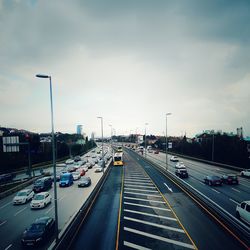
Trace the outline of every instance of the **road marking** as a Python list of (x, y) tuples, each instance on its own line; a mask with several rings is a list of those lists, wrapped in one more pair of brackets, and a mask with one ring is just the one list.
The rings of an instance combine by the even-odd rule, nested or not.
[(134, 178), (127, 178), (129, 177), (125, 178), (125, 181), (138, 181), (147, 183), (151, 183), (152, 182), (148, 179)]
[(154, 187), (150, 187), (142, 185), (137, 185), (127, 184), (124, 186), (128, 187), (126, 186), (133, 187), (138, 187), (139, 189), (139, 187), (151, 189), (157, 189)]
[(150, 180), (150, 178), (144, 176), (143, 178), (142, 175), (138, 176), (127, 175), (126, 178), (126, 179), (130, 179), (128, 178), (133, 179), (139, 179), (142, 180), (140, 179)]
[(136, 244), (125, 241), (124, 242), (123, 241), (124, 245), (134, 249), (141, 250), (152, 250), (149, 248), (147, 248)]
[(199, 183), (201, 184), (205, 186), (207, 185), (202, 182)]
[(9, 245), (9, 246), (4, 249), (4, 250), (8, 250), (11, 246), (12, 248), (12, 244)]
[(149, 196), (153, 197), (157, 197), (161, 198), (161, 196), (159, 195), (147, 194), (132, 192), (124, 191), (124, 193), (136, 195)]
[(138, 198), (128, 197), (125, 196), (124, 199), (136, 200), (150, 202), (152, 202), (164, 204), (166, 203), (162, 201), (151, 200)]
[(149, 186), (155, 186), (151, 183), (149, 183), (147, 182), (148, 183), (144, 182), (132, 181), (131, 181), (125, 181), (125, 184), (129, 183), (134, 184), (141, 184)]
[(13, 201), (9, 202), (6, 204), (0, 207), (0, 209), (1, 209), (12, 203), (12, 202)]
[[(137, 211), (126, 209), (123, 210), (126, 212), (132, 213), (139, 214), (152, 217), (164, 219), (175, 221), (177, 221), (177, 219), (170, 217), (158, 215), (148, 213)], [(184, 232), (183, 229), (182, 231)]]
[(124, 219), (127, 220), (143, 224), (152, 226), (164, 229), (173, 231), (183, 233), (185, 233), (184, 230), (176, 228), (163, 225), (150, 222), (137, 219), (129, 217), (124, 216)]
[(214, 192), (219, 193), (220, 193), (220, 192), (213, 188), (211, 188)]
[(238, 205), (240, 204), (236, 201), (230, 198), (229, 200), (233, 202)]
[(62, 197), (57, 201), (60, 201), (66, 197), (67, 196), (64, 196)]
[(124, 189), (128, 190), (141, 191), (149, 192), (154, 193), (158, 193), (158, 191), (152, 190), (139, 189), (133, 188), (129, 188), (125, 187)]
[(4, 225), (7, 221), (8, 220), (4, 221), (0, 224), (0, 226)]
[(162, 210), (167, 211), (172, 211), (170, 209), (157, 207), (153, 206), (144, 205), (135, 203), (125, 202), (124, 203), (125, 205), (129, 205), (134, 206), (144, 207), (154, 209)]
[(240, 191), (238, 189), (233, 188), (231, 189), (237, 192), (240, 193)]
[(48, 209), (45, 213), (46, 214), (48, 214), (54, 207), (53, 205), (52, 207)]
[(159, 240), (169, 243), (177, 245), (191, 249), (195, 249), (195, 247), (193, 245), (181, 242), (174, 240), (173, 240), (163, 237), (155, 235), (141, 231), (126, 227), (124, 227), (124, 230), (127, 231), (137, 234), (145, 236), (150, 238)]
[(26, 209), (28, 208), (26, 207), (24, 207), (24, 208), (15, 213), (14, 216), (18, 215), (20, 213)]
[(164, 184), (168, 189), (170, 192), (173, 192), (172, 188), (170, 188), (165, 182)]

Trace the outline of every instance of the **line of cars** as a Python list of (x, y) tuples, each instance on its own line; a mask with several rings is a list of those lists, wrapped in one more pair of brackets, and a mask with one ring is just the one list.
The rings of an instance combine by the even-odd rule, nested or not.
[[(204, 183), (210, 186), (220, 186), (223, 184), (233, 185), (237, 185), (239, 184), (239, 180), (237, 175), (235, 174), (224, 174), (221, 176), (213, 175), (209, 175), (204, 178)], [(240, 219), (250, 225), (250, 201), (242, 201), (241, 203), (237, 205), (236, 210), (236, 216), (239, 220)], [(173, 156), (169, 159), (174, 162), (177, 162), (175, 166), (176, 169), (175, 172), (176, 175), (182, 178), (188, 177), (188, 174), (185, 166), (183, 162), (179, 162), (178, 157), (174, 156)], [(240, 172), (240, 176), (245, 177), (250, 177), (250, 169), (247, 169)]]

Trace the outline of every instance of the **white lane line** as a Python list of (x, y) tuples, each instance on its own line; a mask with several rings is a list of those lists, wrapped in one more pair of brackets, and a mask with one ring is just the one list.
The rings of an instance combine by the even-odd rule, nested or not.
[(230, 198), (229, 200), (233, 202), (238, 205), (240, 204), (236, 201)]
[(151, 183), (150, 179), (146, 179), (136, 178), (127, 178), (126, 176), (125, 181), (138, 181), (147, 183)]
[(137, 184), (141, 185), (154, 186), (152, 183), (141, 182), (135, 181), (126, 181), (125, 179), (125, 184), (129, 183), (130, 184), (136, 184), (137, 186)]
[(158, 191), (152, 190), (139, 189), (133, 188), (129, 188), (125, 187), (124, 189), (128, 190), (141, 191), (145, 192), (158, 193)]
[[(148, 216), (158, 218), (169, 220), (173, 221), (177, 221), (177, 219), (170, 217), (158, 215), (147, 213), (133, 210), (125, 209), (123, 210), (126, 212), (132, 213)], [(182, 231), (184, 232), (183, 229)]]
[(46, 214), (48, 214), (54, 207), (53, 205), (52, 207), (48, 209), (45, 213)]
[(64, 196), (62, 197), (57, 201), (60, 201), (66, 197), (67, 196)]
[(7, 206), (12, 203), (12, 202), (13, 201), (9, 202), (2, 206), (0, 208), (1, 209)]
[(5, 250), (7, 250), (12, 247), (12, 244), (9, 245), (9, 246), (4, 249)]
[(124, 199), (135, 200), (141, 201), (152, 202), (164, 204), (166, 203), (162, 201), (150, 200), (146, 199), (138, 198), (129, 197), (125, 196)]
[(134, 249), (141, 250), (150, 250), (152, 249), (148, 248), (135, 244), (130, 242), (125, 241), (123, 242), (124, 246), (126, 246)]
[(234, 188), (230, 188), (233, 190), (239, 193), (240, 193), (240, 190)]
[(20, 213), (26, 209), (28, 208), (26, 207), (24, 207), (24, 208), (15, 213), (14, 216), (16, 216)]
[(199, 183), (201, 184), (205, 186), (207, 185), (202, 182)]
[(152, 226), (164, 229), (173, 231), (183, 233), (185, 233), (184, 230), (177, 228), (167, 226), (163, 225), (150, 222), (137, 219), (129, 217), (124, 216), (124, 219), (127, 220), (143, 224)]
[(159, 195), (147, 194), (132, 192), (124, 191), (124, 193), (129, 194), (137, 195), (148, 196), (161, 198), (163, 197)]
[(173, 192), (172, 188), (170, 188), (165, 182), (164, 184), (168, 189), (170, 192)]
[(124, 203), (125, 205), (129, 205), (133, 206), (144, 207), (154, 209), (162, 210), (167, 211), (172, 211), (170, 209), (157, 207), (153, 206), (144, 205), (135, 203), (125, 202)]
[(4, 225), (7, 221), (8, 220), (4, 221), (0, 224), (0, 226)]
[(127, 175), (126, 178), (136, 179), (140, 179), (141, 181), (141, 179), (150, 180), (150, 178), (146, 177), (139, 176), (135, 176)]
[(160, 236), (155, 235), (141, 231), (126, 227), (124, 227), (124, 230), (127, 231), (137, 234), (145, 236), (150, 238), (159, 240), (169, 243), (177, 245), (191, 249), (195, 249), (195, 247), (193, 245), (185, 243), (179, 241), (173, 240)]
[(123, 185), (126, 187), (128, 186), (129, 187), (136, 187), (141, 188), (139, 187), (143, 188), (152, 189), (157, 189), (155, 187), (151, 187), (143, 185), (136, 185), (128, 184)]
[(211, 188), (214, 192), (219, 193), (221, 193), (216, 190), (217, 189)]

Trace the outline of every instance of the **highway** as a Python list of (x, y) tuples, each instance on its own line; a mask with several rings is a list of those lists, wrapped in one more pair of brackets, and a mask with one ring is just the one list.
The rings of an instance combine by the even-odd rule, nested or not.
[(244, 249), (244, 246), (227, 232), (206, 213), (189, 197), (166, 177), (156, 170), (153, 166), (142, 159), (134, 152), (125, 152), (125, 167), (113, 167), (105, 183), (88, 215), (81, 225), (68, 249), (167, 249), (235, 249)]
[[(216, 186), (211, 187), (205, 184), (203, 180), (206, 175), (216, 175), (221, 176), (224, 174), (230, 173), (239, 174), (237, 171), (228, 169), (199, 162), (192, 160), (188, 160), (184, 158), (178, 157), (180, 161), (184, 162), (189, 174), (189, 178), (182, 180), (188, 183), (195, 188), (211, 199), (227, 211), (232, 215), (235, 216), (236, 205), (245, 200), (250, 200), (250, 180), (243, 177), (238, 177), (239, 181), (239, 185), (232, 185), (224, 184), (221, 186)], [(147, 153), (147, 158), (161, 165), (165, 170), (166, 166), (166, 155), (160, 152), (159, 154)], [(173, 174), (175, 171), (175, 167), (176, 163), (170, 161), (171, 154), (168, 158), (168, 168)]]
[[(38, 218), (43, 216), (47, 216), (54, 217), (54, 215), (53, 186), (49, 191), (52, 197), (52, 203), (46, 207), (42, 209), (36, 210), (31, 210), (29, 203), (21, 205), (13, 205), (12, 201), (15, 194), (13, 194), (1, 200), (0, 201), (0, 234), (1, 238), (0, 245), (0, 249), (21, 249), (21, 242), (20, 242), (22, 233), (26, 228)], [(89, 170), (85, 175), (90, 177), (92, 181), (91, 186), (86, 188), (78, 188), (77, 183), (69, 187), (64, 188), (60, 188), (57, 182), (58, 202), (58, 210), (59, 226), (59, 230), (62, 230), (78, 211), (90, 194), (101, 177), (103, 173), (95, 173), (93, 168)], [(32, 185), (31, 185), (26, 188), (32, 188)]]

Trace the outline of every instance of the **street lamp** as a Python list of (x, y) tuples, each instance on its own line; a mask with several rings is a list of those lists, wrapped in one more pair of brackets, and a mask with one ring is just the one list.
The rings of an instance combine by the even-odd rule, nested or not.
[(145, 159), (146, 157), (146, 127), (148, 124), (149, 123), (145, 123)]
[(110, 123), (109, 125), (111, 128), (111, 137), (110, 141), (112, 153), (113, 152), (113, 148), (112, 145), (113, 147), (112, 140), (112, 129), (113, 131), (112, 126)]
[(104, 164), (103, 166), (104, 161), (104, 157), (103, 144), (103, 117), (98, 117), (96, 118), (101, 119), (101, 127), (102, 141), (102, 170), (104, 174)]
[(171, 116), (171, 113), (166, 113), (166, 171), (168, 168), (168, 147), (167, 132), (167, 118), (170, 114)]
[(36, 77), (41, 78), (49, 78), (50, 86), (50, 99), (51, 113), (51, 117), (52, 135), (52, 150), (53, 162), (52, 160), (54, 179), (54, 195), (55, 213), (55, 226), (56, 242), (58, 242), (58, 212), (57, 201), (57, 197), (56, 178), (56, 172), (55, 153), (55, 144), (54, 127), (53, 108), (52, 88), (52, 85), (51, 76), (42, 74), (37, 74)]

